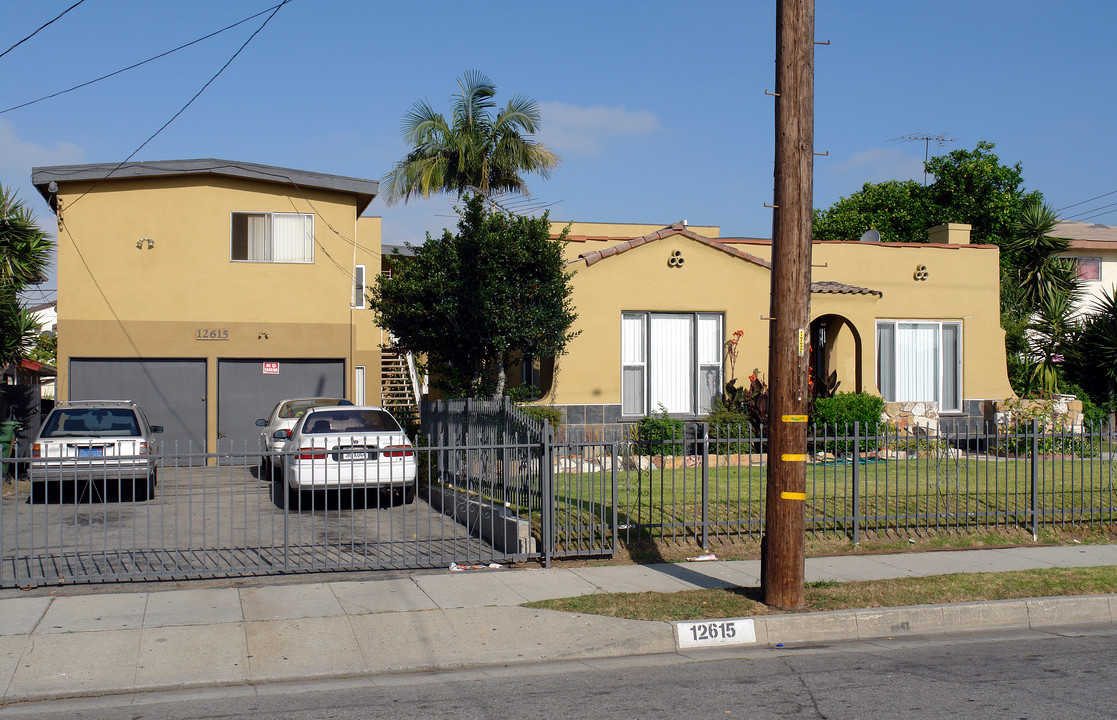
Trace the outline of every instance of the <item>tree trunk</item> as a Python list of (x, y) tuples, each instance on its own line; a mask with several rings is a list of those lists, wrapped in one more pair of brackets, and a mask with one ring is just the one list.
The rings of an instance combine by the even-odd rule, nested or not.
[(505, 386), (506, 378), (505, 370), (502, 353), (498, 352), (494, 352), (494, 363), (497, 369), (497, 384), (494, 391), (493, 399), (500, 399), (503, 395)]

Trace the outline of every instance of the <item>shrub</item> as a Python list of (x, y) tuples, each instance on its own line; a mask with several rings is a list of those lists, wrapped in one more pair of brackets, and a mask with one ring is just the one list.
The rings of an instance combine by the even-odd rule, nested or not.
[(552, 428), (557, 428), (563, 424), (563, 414), (561, 410), (553, 406), (545, 405), (523, 405), (519, 407), (525, 414), (534, 419), (541, 422), (545, 420), (550, 424)]
[(723, 402), (719, 401), (716, 409), (709, 417), (707, 421), (709, 425), (710, 450), (711, 454), (747, 453), (752, 451), (752, 443), (755, 442), (759, 447), (761, 438), (752, 430), (749, 413), (741, 411), (735, 411), (727, 407)]
[(861, 451), (868, 450), (870, 441), (864, 437), (878, 434), (882, 428), (881, 417), (884, 405), (884, 398), (866, 393), (839, 393), (834, 396), (815, 400), (811, 417), (812, 428), (816, 436), (838, 436), (837, 438), (824, 440), (822, 444), (827, 453), (844, 454), (851, 451), (854, 444), (852, 440), (839, 439), (852, 434), (855, 421), (860, 423), (859, 432), (863, 439), (859, 443)]
[(683, 453), (684, 443), (685, 424), (683, 420), (670, 417), (665, 408), (661, 405), (657, 414), (644, 417), (637, 421), (634, 431), (636, 441), (645, 447), (641, 454), (653, 455), (657, 454), (666, 455), (679, 455)]
[(860, 422), (866, 433), (875, 433), (880, 425), (884, 402), (882, 397), (866, 393), (849, 393), (841, 392), (831, 397), (815, 399), (811, 420), (814, 426), (838, 426), (851, 425), (855, 422)]

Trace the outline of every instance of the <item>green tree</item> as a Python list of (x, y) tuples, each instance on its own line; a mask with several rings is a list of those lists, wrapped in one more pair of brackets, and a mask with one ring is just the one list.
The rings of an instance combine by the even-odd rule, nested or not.
[(56, 365), (57, 359), (57, 336), (53, 333), (41, 333), (35, 340), (33, 346), (28, 355), (32, 360), (52, 366)]
[(564, 354), (567, 343), (578, 333), (570, 329), (577, 316), (572, 306), (571, 272), (566, 270), (563, 254), (566, 232), (556, 241), (551, 239), (547, 214), (540, 218), (511, 217), (488, 210), (484, 196), (469, 193), (459, 215), (456, 235), (447, 230), (437, 239), (428, 235), (424, 245), (411, 247), (415, 257), (398, 257), (390, 277), (379, 275), (368, 299), (380, 325), (394, 334), (399, 345), (422, 356), (440, 388), (454, 395), (500, 396), (504, 391), (505, 365), (519, 357), (556, 357)]
[(436, 192), (456, 193), (458, 197), (471, 188), (486, 194), (501, 191), (529, 194), (522, 173), (537, 173), (546, 179), (561, 159), (543, 144), (530, 138), (540, 126), (540, 112), (535, 101), (518, 94), (494, 115), (496, 86), (480, 71), (468, 71), (458, 81), (461, 93), (453, 98), (450, 121), (424, 101), (418, 101), (402, 120), (402, 134), (412, 150), (382, 178), (381, 196), (389, 206), (416, 196), (427, 197)]
[(1075, 260), (1059, 257), (1059, 253), (1069, 250), (1069, 240), (1051, 236), (1058, 222), (1055, 212), (1037, 197), (1030, 197), (1020, 209), (1016, 235), (1005, 249), (1012, 254), (1016, 271), (1017, 298), (1026, 311), (1038, 309), (1051, 298), (1064, 295), (1076, 300), (1079, 293), (1079, 284)]
[(52, 245), (48, 237), (36, 225), (30, 210), (17, 196), (15, 191), (0, 185), (0, 334), (0, 367), (27, 356), (37, 335), (37, 324), (19, 300), (19, 293), (31, 284), (43, 281), (48, 264)]
[(908, 180), (877, 183), (865, 183), (861, 190), (847, 197), (841, 198), (827, 210), (814, 210), (813, 239), (821, 241), (856, 240), (868, 229), (876, 229), (884, 242), (927, 242), (927, 229), (932, 225), (926, 190), (920, 183)]
[(1066, 360), (1068, 373), (1090, 396), (1095, 402), (1109, 411), (1111, 425), (1114, 421), (1113, 411), (1117, 406), (1117, 288), (1104, 289), (1101, 297), (1094, 302), (1082, 322), (1081, 328), (1073, 342), (1069, 343)]

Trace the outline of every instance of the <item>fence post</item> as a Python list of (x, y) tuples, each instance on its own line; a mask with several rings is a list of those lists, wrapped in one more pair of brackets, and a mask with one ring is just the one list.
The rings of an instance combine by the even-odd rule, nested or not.
[(860, 429), (860, 422), (855, 420), (854, 425), (853, 461), (852, 466), (852, 504), (853, 526), (853, 541), (855, 545), (859, 544), (860, 519), (859, 498), (859, 461), (860, 451), (859, 447)]
[(552, 449), (553, 432), (549, 424), (541, 435), (541, 503), (542, 517), (541, 538), (543, 546), (544, 564), (545, 568), (551, 568), (555, 541), (554, 520), (556, 497), (554, 485)]
[(619, 461), (615, 439), (610, 441), (611, 463), (612, 519), (612, 534), (613, 538), (612, 547), (612, 552), (614, 556), (619, 552), (619, 512), (618, 508), (619, 502), (618, 474), (617, 470)]
[(698, 423), (696, 429), (700, 436), (699, 440), (702, 450), (701, 456), (702, 508), (702, 522), (701, 545), (704, 551), (708, 549), (709, 520), (709, 435), (707, 423)]
[(1032, 419), (1031, 425), (1030, 462), (1031, 462), (1030, 473), (1031, 513), (1033, 541), (1038, 540), (1038, 488), (1039, 454), (1038, 431), (1039, 425), (1037, 419)]

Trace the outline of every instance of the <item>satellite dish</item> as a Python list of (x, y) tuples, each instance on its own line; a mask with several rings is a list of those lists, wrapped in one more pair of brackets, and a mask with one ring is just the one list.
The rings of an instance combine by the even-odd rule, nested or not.
[(860, 242), (869, 242), (876, 243), (881, 241), (881, 234), (875, 229), (870, 229), (863, 234), (859, 239)]

